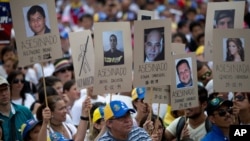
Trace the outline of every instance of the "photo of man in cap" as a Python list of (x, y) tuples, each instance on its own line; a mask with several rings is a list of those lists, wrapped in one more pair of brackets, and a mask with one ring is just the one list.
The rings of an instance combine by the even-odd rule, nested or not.
[(235, 10), (216, 10), (215, 13), (214, 24), (214, 28), (224, 29), (233, 28), (234, 26), (234, 22)]

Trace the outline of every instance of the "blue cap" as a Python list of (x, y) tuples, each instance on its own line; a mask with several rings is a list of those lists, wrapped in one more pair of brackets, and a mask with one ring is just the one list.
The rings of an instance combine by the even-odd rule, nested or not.
[(43, 121), (38, 121), (34, 119), (30, 119), (28, 120), (23, 124), (22, 125), (20, 131), (21, 129), (21, 133), (23, 140), (25, 137), (26, 139), (28, 135), (31, 130), (33, 130), (39, 123), (41, 126), (42, 122)]
[(128, 112), (132, 112), (135, 113), (135, 110), (131, 108), (128, 108), (128, 107), (124, 102), (120, 101), (111, 101), (110, 103), (105, 106), (104, 111), (104, 119), (107, 120), (113, 117), (115, 118), (119, 118), (125, 116)]
[(137, 87), (139, 88), (134, 88), (132, 91), (132, 101), (134, 101), (136, 99), (144, 99), (146, 92), (146, 88), (144, 87)]

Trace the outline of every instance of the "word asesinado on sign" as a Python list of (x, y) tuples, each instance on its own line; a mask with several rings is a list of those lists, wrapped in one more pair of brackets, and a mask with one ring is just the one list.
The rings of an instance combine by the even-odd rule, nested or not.
[(250, 66), (247, 64), (218, 64), (220, 65), (216, 65), (215, 69), (217, 69), (215, 70), (219, 72), (232, 73), (250, 73)]
[(167, 67), (168, 67), (167, 63), (159, 63), (155, 64), (145, 63), (147, 64), (139, 65), (139, 70), (138, 68), (139, 73), (156, 72), (159, 71), (167, 71)]
[(47, 46), (50, 46), (55, 44), (59, 41), (57, 41), (57, 36), (55, 35), (51, 36), (50, 34), (49, 36), (45, 36), (42, 38), (35, 38), (27, 40), (21, 42), (21, 48), (24, 49), (39, 48)]
[(126, 70), (127, 72), (126, 67), (121, 67), (123, 68), (107, 68), (99, 69), (98, 72), (98, 77), (105, 77), (120, 76), (126, 76)]
[(173, 102), (177, 103), (180, 102), (184, 102), (185, 100), (184, 98), (186, 97), (186, 101), (190, 101), (195, 100), (195, 98), (194, 94), (195, 96), (194, 89), (186, 89), (184, 90), (179, 90), (173, 91), (172, 96), (173, 100), (174, 99), (176, 100)]

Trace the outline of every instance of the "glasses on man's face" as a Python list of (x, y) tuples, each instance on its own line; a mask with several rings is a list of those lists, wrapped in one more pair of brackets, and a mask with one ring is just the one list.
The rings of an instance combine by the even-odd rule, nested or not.
[(67, 67), (65, 68), (61, 68), (63, 69), (59, 70), (59, 72), (64, 73), (67, 71), (72, 71), (74, 69), (71, 67)]
[(211, 71), (207, 71), (207, 72), (200, 76), (199, 79), (202, 80), (206, 80), (206, 78), (211, 76), (212, 72)]
[(229, 108), (225, 109), (221, 109), (217, 110), (217, 112), (213, 114), (217, 114), (221, 117), (225, 116), (227, 113), (232, 114), (233, 112), (232, 108)]
[(241, 101), (240, 102), (244, 100), (246, 97), (243, 95), (238, 95), (233, 98), (237, 101)]
[(13, 82), (13, 84), (18, 84), (20, 81), (20, 83), (24, 83), (25, 82), (24, 79), (14, 79)]

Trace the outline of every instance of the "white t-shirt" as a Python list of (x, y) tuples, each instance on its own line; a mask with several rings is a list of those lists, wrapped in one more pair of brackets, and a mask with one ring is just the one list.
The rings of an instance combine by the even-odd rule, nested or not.
[[(187, 129), (188, 129), (190, 134), (190, 138), (194, 140), (195, 141), (199, 141), (207, 134), (205, 126), (205, 120), (203, 123), (194, 129), (188, 124)], [(166, 130), (168, 130), (172, 135), (176, 137), (176, 133), (177, 125), (181, 117), (176, 118), (169, 126), (168, 126)], [(189, 121), (190, 120), (186, 121), (189, 122)]]
[[(23, 107), (24, 106), (26, 106), (29, 110), (31, 106), (35, 101), (35, 98), (30, 94), (29, 93), (25, 93), (25, 95), (26, 99), (25, 99)], [(13, 103), (20, 105), (22, 105), (22, 98), (18, 98), (20, 99), (12, 100)]]

